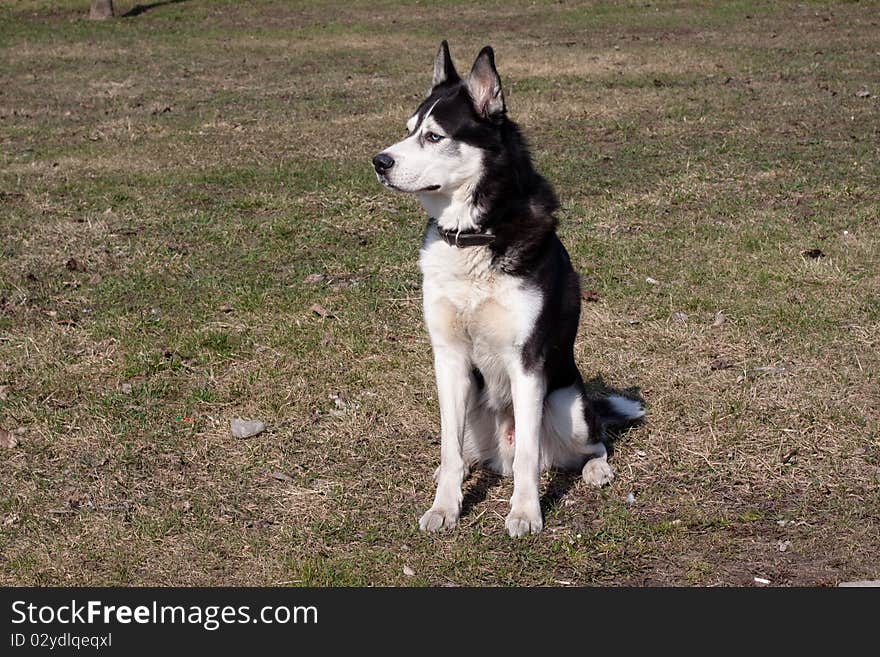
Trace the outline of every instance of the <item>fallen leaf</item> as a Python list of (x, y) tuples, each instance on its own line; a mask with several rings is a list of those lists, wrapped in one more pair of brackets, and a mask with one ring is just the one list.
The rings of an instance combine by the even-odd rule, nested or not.
[(588, 290), (582, 292), (581, 297), (585, 302), (599, 302), (600, 296), (598, 292), (594, 290)]
[(683, 324), (687, 322), (689, 318), (688, 314), (681, 311), (679, 311), (672, 314), (671, 317), (672, 321)]
[(871, 93), (869, 91), (865, 90), (861, 90), (857, 92), (856, 91), (855, 96), (861, 98), (867, 98), (871, 97)]
[(7, 385), (0, 385), (0, 401), (6, 400), (8, 397), (8, 392), (11, 386)]
[(713, 370), (723, 370), (732, 368), (733, 366), (730, 362), (724, 359), (720, 358), (716, 358), (711, 362), (710, 367)]
[(712, 327), (715, 328), (721, 327), (726, 321), (726, 317), (722, 311), (718, 311), (715, 316), (715, 318), (712, 324)]
[(333, 341), (333, 337), (331, 333), (327, 332), (325, 332), (322, 337), (322, 338), (321, 342), (322, 346), (326, 346), (330, 345)]
[(319, 304), (314, 304), (311, 308), (312, 311), (323, 318), (334, 317), (333, 313), (324, 307)]
[(226, 304), (223, 304), (217, 309), (221, 312), (225, 313), (229, 313), (233, 312), (234, 308), (230, 305)]
[(239, 418), (232, 418), (230, 421), (230, 430), (234, 437), (242, 439), (253, 437), (265, 431), (266, 427), (262, 421), (258, 420), (246, 420)]
[(645, 279), (645, 283), (652, 285), (658, 285), (659, 281), (651, 277), (646, 277)]
[(288, 475), (280, 471), (271, 471), (270, 476), (274, 479), (284, 482), (291, 482), (295, 480)]
[(15, 448), (18, 444), (18, 438), (11, 432), (0, 429), (0, 447), (10, 449)]
[(825, 257), (824, 253), (821, 249), (817, 248), (813, 248), (802, 251), (801, 255), (808, 258), (815, 259)]
[(410, 577), (414, 576), (416, 574), (414, 570), (409, 566), (408, 565), (404, 565), (403, 570), (404, 575)]
[(321, 282), (324, 280), (324, 275), (319, 273), (314, 273), (305, 277), (304, 282), (308, 284), (313, 284)]

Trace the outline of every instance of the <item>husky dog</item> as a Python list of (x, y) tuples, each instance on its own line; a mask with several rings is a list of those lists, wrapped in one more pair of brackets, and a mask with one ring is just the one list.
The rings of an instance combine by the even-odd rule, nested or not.
[(461, 511), (463, 481), (470, 467), (483, 466), (515, 479), (505, 528), (513, 538), (541, 531), (543, 524), (539, 494), (540, 474), (544, 469), (581, 469), (584, 481), (598, 487), (614, 479), (603, 440), (607, 426), (629, 424), (645, 414), (640, 402), (615, 394), (589, 398), (572, 353), (580, 315), (579, 279), (555, 230), (558, 203), (551, 185), (534, 170), (521, 130), (507, 117), (505, 102), (491, 47), (483, 48), (464, 80), (455, 70), (446, 40), (442, 42), (434, 63), (432, 85), (428, 95), (406, 123), (406, 137), (372, 159), (378, 180), (387, 187), (416, 195), (429, 216), (420, 253), (425, 321), (432, 345), (441, 419), (441, 463), (434, 475), (437, 487), (433, 504), (418, 522), (422, 530), (435, 531), (456, 526)]

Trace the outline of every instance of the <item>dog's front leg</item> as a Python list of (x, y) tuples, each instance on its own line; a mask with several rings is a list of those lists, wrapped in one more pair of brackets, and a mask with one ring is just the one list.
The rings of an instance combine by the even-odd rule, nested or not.
[(458, 521), (462, 500), (462, 485), (465, 474), (465, 465), (463, 455), (463, 445), (468, 398), (472, 382), (469, 359), (464, 351), (439, 344), (434, 344), (434, 360), (441, 419), (441, 464), (436, 476), (437, 488), (433, 505), (419, 520), (420, 530), (433, 531), (454, 527)]
[(511, 537), (520, 537), (530, 533), (539, 533), (543, 526), (539, 495), (540, 473), (540, 440), (543, 408), (546, 386), (544, 379), (540, 374), (526, 371), (517, 363), (511, 369), (511, 390), (513, 399), (515, 432), (515, 446), (513, 466), (514, 490), (510, 501), (511, 509), (505, 521), (505, 525)]

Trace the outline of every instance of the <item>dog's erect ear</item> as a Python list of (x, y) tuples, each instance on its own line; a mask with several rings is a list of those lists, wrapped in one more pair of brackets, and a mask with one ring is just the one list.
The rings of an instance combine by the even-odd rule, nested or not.
[(456, 82), (461, 79), (454, 67), (451, 57), (447, 41), (443, 40), (440, 45), (434, 63), (432, 83), (432, 88), (445, 82)]
[(495, 66), (493, 49), (488, 45), (480, 51), (466, 80), (466, 85), (479, 115), (492, 119), (498, 119), (502, 117), (505, 111), (505, 104), (500, 80)]

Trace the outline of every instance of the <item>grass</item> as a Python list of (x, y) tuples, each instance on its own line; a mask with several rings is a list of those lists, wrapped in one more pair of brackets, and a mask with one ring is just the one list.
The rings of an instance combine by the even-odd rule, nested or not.
[[(0, 10), (0, 244), (0, 429), (17, 432), (18, 446), (0, 451), (0, 584), (319, 585), (749, 585), (757, 575), (776, 585), (830, 585), (849, 579), (880, 578), (876, 556), (880, 550), (880, 151), (880, 28), (871, 3), (659, 2), (433, 4), (192, 1), (156, 6), (135, 17), (90, 23), (84, 1), (6, 3)], [(584, 307), (576, 355), (586, 376), (641, 389), (649, 404), (648, 421), (616, 442), (614, 485), (596, 492), (562, 472), (545, 476), (545, 533), (513, 542), (502, 527), (512, 483), (479, 473), (467, 483), (466, 513), (456, 532), (437, 536), (420, 535), (415, 521), (431, 502), (439, 423), (429, 346), (421, 321), (416, 254), (424, 218), (413, 199), (383, 192), (370, 173), (369, 157), (396, 138), (428, 83), (433, 52), (448, 37), (461, 69), (485, 42), (495, 46), (511, 112), (530, 137), (536, 162), (562, 198), (561, 233), (586, 288), (599, 296)], [(251, 440), (234, 440), (227, 429), (233, 416), (262, 418), (270, 430)]]

